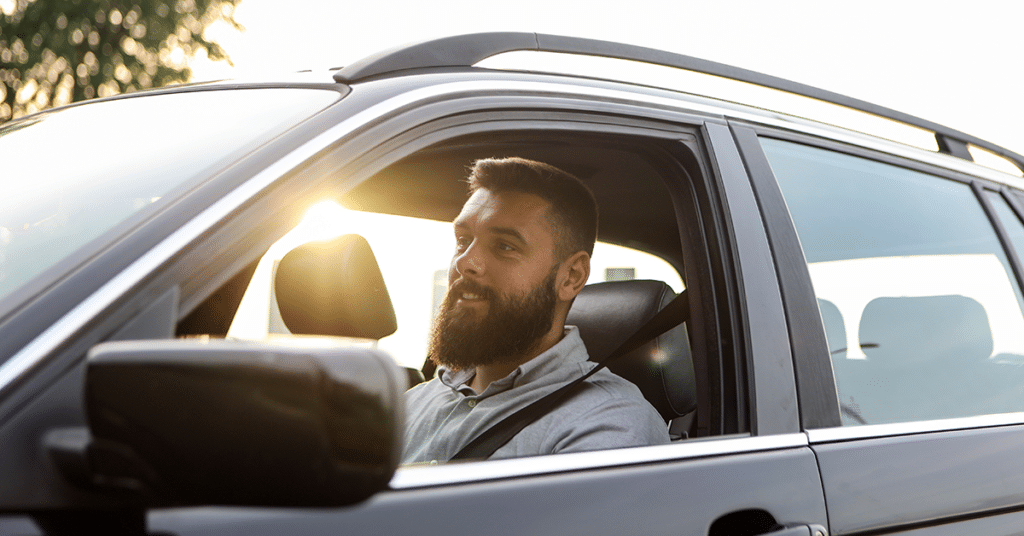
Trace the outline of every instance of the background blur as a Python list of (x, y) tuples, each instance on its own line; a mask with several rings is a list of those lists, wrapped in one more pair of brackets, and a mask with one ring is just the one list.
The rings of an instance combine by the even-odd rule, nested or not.
[(635, 0), (616, 2), (586, 0), (446, 1), (210, 0), (0, 0), (0, 121), (48, 107), (86, 98), (179, 82), (257, 76), (264, 73), (341, 66), (382, 49), (413, 40), (478, 31), (531, 31), (604, 39), (658, 48), (743, 67), (831, 90), (929, 119), (1024, 153), (1021, 59), (1024, 2), (1009, 0), (977, 0), (968, 3), (945, 0), (867, 0), (845, 3), (804, 0), (759, 1), (747, 0)]

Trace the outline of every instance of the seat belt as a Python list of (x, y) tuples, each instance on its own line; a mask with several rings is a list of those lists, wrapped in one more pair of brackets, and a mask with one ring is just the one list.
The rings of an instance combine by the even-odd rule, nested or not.
[(525, 427), (547, 413), (564, 398), (570, 395), (581, 383), (614, 360), (632, 351), (669, 330), (689, 320), (690, 310), (685, 289), (643, 325), (614, 351), (585, 374), (542, 398), (518, 410), (480, 434), (453, 456), (450, 461), (473, 459), (486, 459), (503, 446)]

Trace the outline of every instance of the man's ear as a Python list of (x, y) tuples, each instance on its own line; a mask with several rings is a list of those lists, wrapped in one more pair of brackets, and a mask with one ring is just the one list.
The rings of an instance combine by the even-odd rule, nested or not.
[(557, 287), (556, 289), (559, 300), (564, 301), (572, 301), (585, 285), (590, 275), (590, 255), (583, 250), (569, 256), (569, 257), (561, 263), (557, 280)]

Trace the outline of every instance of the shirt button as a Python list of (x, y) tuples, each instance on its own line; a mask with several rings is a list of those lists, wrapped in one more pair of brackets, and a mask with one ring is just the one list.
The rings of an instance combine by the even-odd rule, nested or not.
[(468, 406), (471, 408), (473, 408), (476, 406), (477, 402), (476, 400), (469, 400), (468, 402)]

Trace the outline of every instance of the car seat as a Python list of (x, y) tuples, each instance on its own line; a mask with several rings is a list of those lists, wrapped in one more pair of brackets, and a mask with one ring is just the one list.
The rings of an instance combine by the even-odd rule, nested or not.
[[(681, 324), (640, 347), (612, 361), (608, 366), (611, 371), (637, 385), (645, 397), (670, 425), (670, 434), (684, 438), (691, 429), (697, 406), (696, 382), (686, 325)], [(674, 291), (664, 282), (648, 280), (631, 280), (599, 283), (587, 285), (576, 298), (567, 317), (566, 324), (577, 326), (592, 361), (599, 361), (609, 355), (675, 297)]]
[(844, 393), (858, 406), (865, 421), (869, 424), (958, 417), (976, 414), (972, 406), (990, 396), (993, 366), (990, 359), (993, 349), (993, 341), (988, 318), (984, 308), (977, 300), (961, 295), (916, 297), (883, 297), (874, 299), (865, 307), (859, 329), (860, 346), (867, 358), (854, 367), (848, 366), (843, 379)]
[(274, 291), (281, 317), (285, 325), (292, 334), (333, 336), (379, 340), (397, 331), (397, 322), (393, 306), (375, 257), (367, 241), (359, 235), (348, 234), (330, 240), (306, 243), (291, 250), (279, 262), (274, 281)]

